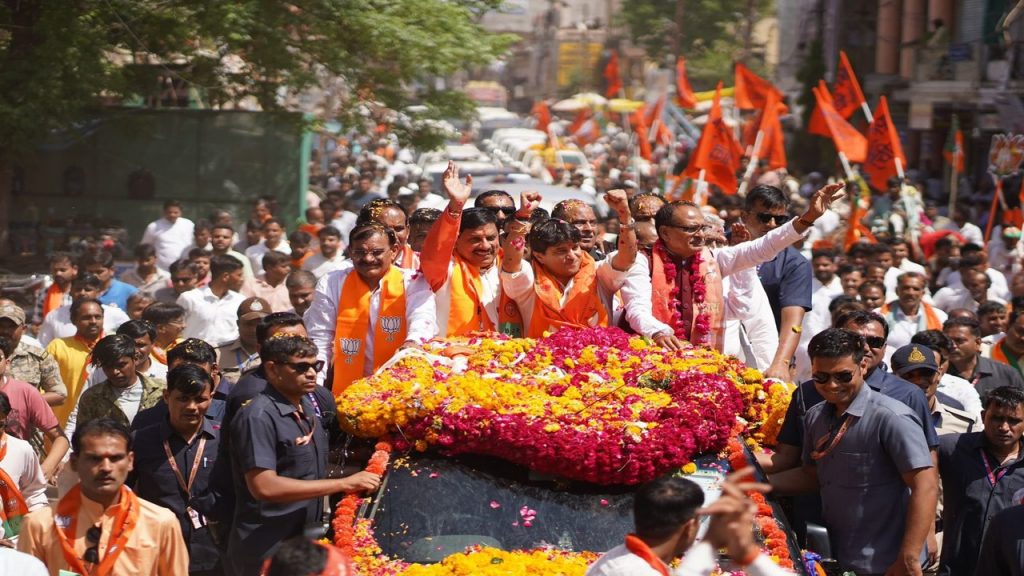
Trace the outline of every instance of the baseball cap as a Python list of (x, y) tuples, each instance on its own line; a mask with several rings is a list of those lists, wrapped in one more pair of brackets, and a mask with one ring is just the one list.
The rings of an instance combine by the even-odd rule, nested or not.
[(892, 366), (894, 372), (899, 375), (903, 375), (918, 369), (929, 369), (937, 372), (939, 368), (935, 358), (935, 352), (931, 349), (925, 346), (918, 344), (909, 344), (898, 349), (894, 352), (891, 358)]
[(263, 318), (271, 313), (271, 306), (265, 299), (258, 297), (251, 297), (246, 299), (240, 304), (237, 312), (239, 320), (250, 320)]
[(4, 304), (0, 306), (0, 319), (5, 318), (14, 322), (19, 326), (24, 325), (26, 318), (24, 310), (19, 306), (12, 304)]

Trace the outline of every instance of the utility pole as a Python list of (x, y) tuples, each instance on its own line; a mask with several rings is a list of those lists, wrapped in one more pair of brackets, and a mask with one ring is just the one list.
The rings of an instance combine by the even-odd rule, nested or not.
[(682, 56), (683, 27), (685, 10), (685, 0), (676, 0), (674, 20), (674, 35), (672, 39), (673, 54), (676, 57)]

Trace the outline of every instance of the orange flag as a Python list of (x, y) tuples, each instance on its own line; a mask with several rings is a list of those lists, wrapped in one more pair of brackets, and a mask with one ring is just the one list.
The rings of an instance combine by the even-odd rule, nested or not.
[(649, 107), (645, 106), (644, 121), (648, 129), (648, 140), (666, 145), (671, 145), (674, 139), (671, 131), (663, 120), (663, 113), (664, 107), (667, 101), (667, 94), (663, 94), (655, 103), (654, 105)]
[(589, 109), (582, 109), (568, 129), (568, 134), (576, 140), (577, 144), (584, 145), (595, 141), (601, 136), (600, 126), (593, 114)]
[[(830, 138), (831, 132), (821, 112), (821, 107), (816, 105), (810, 118), (807, 128), (808, 133)], [(818, 89), (825, 101), (832, 103), (833, 101), (824, 80), (819, 80)]]
[(834, 108), (843, 118), (849, 118), (866, 100), (848, 59), (844, 51), (840, 51), (840, 62), (836, 74), (836, 78), (832, 93)]
[(735, 194), (737, 187), (737, 172), (740, 168), (743, 151), (740, 145), (736, 140), (731, 129), (723, 121), (720, 100), (722, 83), (718, 82), (716, 91), (709, 117), (697, 146), (683, 175), (692, 178), (697, 178), (701, 169), (705, 170), (705, 181), (716, 185), (726, 194)]
[(767, 161), (767, 167), (773, 170), (787, 167), (784, 136), (779, 118), (778, 107), (779, 102), (775, 93), (770, 93), (764, 109), (761, 115), (759, 130), (762, 134), (762, 143), (759, 152), (759, 157)]
[(603, 75), (605, 79), (607, 87), (606, 92), (606, 96), (610, 98), (617, 98), (622, 90), (622, 86), (619, 69), (619, 59), (616, 51), (612, 51), (605, 68)]
[(863, 163), (868, 155), (868, 139), (838, 114), (831, 102), (827, 100), (827, 96), (822, 94), (819, 88), (813, 88), (818, 107), (832, 139), (838, 151), (844, 153), (848, 160), (853, 163)]
[(690, 109), (696, 108), (697, 104), (697, 100), (686, 74), (685, 59), (681, 56), (677, 58), (676, 69), (676, 93), (677, 103), (681, 108)]
[(896, 160), (899, 159), (902, 165), (906, 166), (906, 158), (903, 152), (899, 138), (891, 118), (886, 97), (881, 95), (878, 107), (874, 113), (874, 118), (868, 129), (868, 151), (864, 171), (868, 178), (870, 185), (877, 190), (885, 190), (887, 186), (887, 181), (890, 177), (897, 176)]
[(551, 119), (551, 114), (548, 105), (543, 101), (537, 101), (532, 109), (531, 114), (537, 121), (536, 129), (542, 131), (546, 132)]
[(745, 110), (758, 110), (764, 107), (769, 93), (776, 92), (781, 108), (780, 113), (788, 113), (788, 108), (783, 103), (785, 95), (769, 82), (759, 77), (741, 63), (737, 62), (735, 66), (735, 86), (734, 97), (737, 108)]

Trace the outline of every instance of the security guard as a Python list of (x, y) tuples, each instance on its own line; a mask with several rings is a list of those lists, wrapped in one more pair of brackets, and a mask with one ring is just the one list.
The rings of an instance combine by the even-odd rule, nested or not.
[(262, 298), (256, 297), (251, 297), (240, 303), (237, 313), (238, 317), (237, 322), (239, 333), (239, 338), (217, 348), (218, 361), (222, 377), (232, 385), (240, 379), (242, 375), (258, 367), (260, 363), (256, 333), (256, 328), (262, 318), (266, 317), (270, 312), (270, 304)]
[(316, 359), (316, 347), (308, 338), (291, 335), (279, 335), (268, 339), (260, 348), (261, 363), (268, 385), (265, 390), (242, 407), (232, 421), (228, 432), (232, 449), (232, 479), (236, 500), (227, 550), (227, 574), (235, 576), (257, 575), (264, 558), (269, 557), (283, 540), (306, 533), (318, 537), (322, 536), (322, 497), (341, 492), (374, 491), (381, 484), (379, 475), (362, 472), (343, 478), (327, 479), (328, 436), (308, 395), (316, 389), (316, 375), (323, 366)]

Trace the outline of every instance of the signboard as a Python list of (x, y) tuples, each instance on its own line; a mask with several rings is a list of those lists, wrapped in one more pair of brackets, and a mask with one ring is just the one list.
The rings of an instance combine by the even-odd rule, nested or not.
[(567, 42), (559, 45), (558, 58), (557, 83), (559, 88), (569, 87), (575, 83), (588, 86), (599, 72), (598, 68), (603, 44), (595, 42)]
[(948, 56), (950, 62), (967, 62), (973, 60), (972, 45), (965, 43), (957, 43), (949, 45)]
[(989, 154), (989, 166), (988, 170), (996, 179), (1008, 177), (1018, 171), (1024, 159), (1024, 134), (996, 134), (992, 139)]

